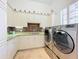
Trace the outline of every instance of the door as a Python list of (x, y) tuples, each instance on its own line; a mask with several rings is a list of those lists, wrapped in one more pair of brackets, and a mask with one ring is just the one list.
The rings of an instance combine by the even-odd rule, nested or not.
[(63, 30), (57, 30), (59, 31), (55, 31), (53, 34), (54, 46), (61, 52), (65, 54), (69, 54), (72, 53), (75, 47), (74, 41), (71, 35), (65, 31)]

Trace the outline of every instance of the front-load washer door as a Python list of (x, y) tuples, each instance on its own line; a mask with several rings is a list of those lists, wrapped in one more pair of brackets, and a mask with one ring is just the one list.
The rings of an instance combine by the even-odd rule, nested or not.
[(53, 34), (53, 38), (55, 47), (61, 52), (65, 54), (69, 54), (73, 52), (75, 46), (74, 41), (70, 34), (63, 30), (57, 30), (59, 31), (55, 31)]

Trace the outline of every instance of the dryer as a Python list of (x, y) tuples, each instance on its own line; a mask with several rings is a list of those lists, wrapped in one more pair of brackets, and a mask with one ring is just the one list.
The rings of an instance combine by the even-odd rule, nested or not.
[(53, 41), (52, 36), (53, 38), (53, 33), (58, 29), (60, 29), (60, 26), (55, 26), (51, 27), (46, 27), (45, 29), (45, 33), (44, 31), (45, 35), (45, 45), (46, 45), (45, 49), (48, 54), (49, 55), (51, 59), (59, 59), (59, 57), (54, 53), (52, 49), (53, 49)]
[(45, 32), (45, 45), (49, 47), (50, 47), (50, 46), (52, 42), (52, 28), (50, 27), (46, 27), (45, 30), (44, 34)]
[[(62, 25), (60, 26), (61, 28), (54, 31), (52, 29), (52, 45), (51, 50), (61, 59), (78, 59), (78, 50), (77, 52), (78, 46), (78, 37), (77, 39), (78, 35), (78, 24), (71, 24), (69, 25)], [(57, 28), (57, 27), (56, 26), (56, 28)]]

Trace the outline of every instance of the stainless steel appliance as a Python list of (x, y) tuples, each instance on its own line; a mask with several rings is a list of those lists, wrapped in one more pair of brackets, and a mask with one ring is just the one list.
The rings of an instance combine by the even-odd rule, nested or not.
[(52, 59), (59, 59), (59, 57), (54, 53), (52, 49), (53, 49), (53, 38), (52, 40), (53, 36), (53, 33), (58, 29), (60, 29), (60, 26), (55, 26), (53, 27), (46, 27), (45, 30), (45, 45), (46, 45), (45, 49), (48, 54), (51, 58)]
[(52, 27), (46, 27), (45, 30), (45, 42), (46, 46), (49, 46), (52, 42)]
[(68, 24), (70, 25), (66, 25), (56, 26), (52, 27), (52, 36), (51, 34), (52, 38), (52, 43), (50, 45), (52, 46), (50, 47), (46, 46), (48, 47), (46, 49), (47, 53), (49, 48), (51, 52), (49, 55), (51, 54), (52, 56), (51, 55), (52, 59), (79, 59), (77, 58), (78, 56), (78, 50), (77, 52), (78, 46), (78, 37), (77, 39), (78, 35), (78, 24)]

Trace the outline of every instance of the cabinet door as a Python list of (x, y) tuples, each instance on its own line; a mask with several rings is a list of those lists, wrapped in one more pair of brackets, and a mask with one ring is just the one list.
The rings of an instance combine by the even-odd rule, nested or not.
[(21, 36), (19, 40), (20, 40), (19, 43), (19, 49), (28, 49), (33, 48), (44, 47), (45, 46), (44, 43), (44, 36), (34, 35), (32, 36)]
[(19, 40), (19, 44), (17, 45), (19, 45), (19, 49), (27, 49), (31, 47), (31, 45), (30, 41), (29, 36), (20, 36), (18, 40)]
[(7, 43), (5, 42), (1, 44), (0, 47), (0, 59), (8, 59), (7, 56)]
[(16, 50), (19, 50), (20, 42), (21, 37), (19, 36), (15, 38)]
[(13, 59), (14, 55), (15, 55), (17, 50), (16, 41), (17, 40), (13, 39), (9, 41), (8, 42), (8, 46), (7, 44), (8, 48), (8, 51), (7, 56), (8, 54), (8, 59)]
[(37, 34), (36, 39), (35, 45), (37, 45), (37, 47), (44, 47), (45, 46), (44, 41), (44, 35), (38, 35)]
[(36, 48), (37, 47), (36, 42), (36, 37), (34, 36), (21, 36), (20, 39), (19, 45), (19, 49), (25, 49)]

